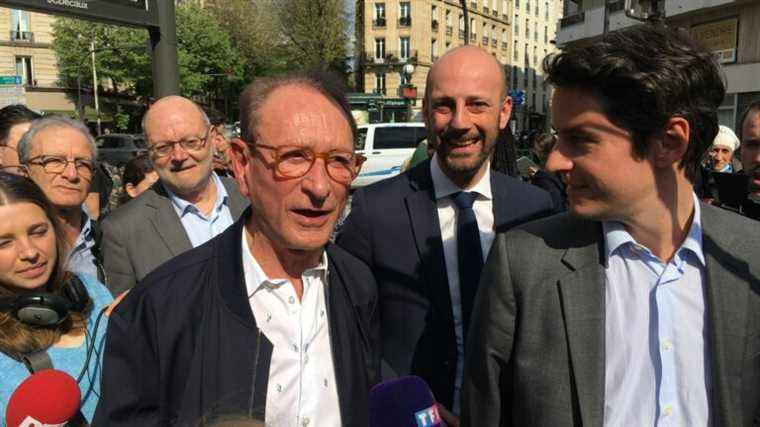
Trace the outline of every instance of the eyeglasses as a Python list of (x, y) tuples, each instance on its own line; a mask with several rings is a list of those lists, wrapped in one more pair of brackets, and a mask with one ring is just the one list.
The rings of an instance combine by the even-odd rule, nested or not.
[(86, 179), (91, 179), (93, 172), (93, 163), (91, 160), (78, 158), (71, 161), (62, 156), (46, 155), (41, 155), (28, 160), (25, 164), (36, 166), (41, 166), (46, 173), (53, 174), (58, 174), (63, 173), (69, 163), (73, 163), (79, 176)]
[(5, 166), (0, 166), (0, 172), (10, 173), (12, 174), (24, 176), (28, 176), (28, 172), (27, 168), (23, 165), (9, 165)]
[(210, 125), (203, 137), (196, 137), (175, 141), (156, 144), (149, 148), (149, 151), (157, 158), (165, 157), (171, 154), (175, 145), (179, 144), (181, 148), (188, 152), (201, 150), (206, 144), (212, 128)]
[(324, 159), (327, 174), (335, 181), (342, 184), (350, 184), (358, 174), (366, 158), (362, 155), (344, 151), (334, 150), (324, 153), (316, 153), (311, 149), (306, 147), (286, 146), (277, 147), (256, 143), (249, 145), (255, 150), (262, 148), (274, 151), (274, 161), (267, 163), (262, 157), (262, 160), (267, 167), (275, 170), (281, 179), (293, 179), (302, 177), (309, 172), (318, 158)]

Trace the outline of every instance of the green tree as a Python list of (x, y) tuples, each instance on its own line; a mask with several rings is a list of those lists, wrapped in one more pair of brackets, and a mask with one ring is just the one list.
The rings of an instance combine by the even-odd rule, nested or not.
[[(142, 97), (151, 97), (153, 87), (150, 56), (148, 50), (149, 37), (146, 30), (112, 26), (60, 17), (53, 25), (53, 48), (57, 56), (60, 73), (60, 82), (63, 86), (76, 88), (78, 82), (87, 87), (92, 87), (92, 81), (89, 51), (92, 39), (96, 44), (96, 64), (99, 79), (112, 79), (116, 91)], [(240, 55), (219, 22), (212, 14), (193, 3), (182, 3), (176, 10), (180, 87), (182, 95), (189, 97), (209, 96), (243, 84), (244, 71)]]

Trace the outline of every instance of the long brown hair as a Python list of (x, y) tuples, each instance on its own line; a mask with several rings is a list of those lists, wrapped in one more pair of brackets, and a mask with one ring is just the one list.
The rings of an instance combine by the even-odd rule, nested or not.
[[(17, 359), (24, 354), (49, 348), (59, 340), (61, 336), (70, 333), (83, 333), (86, 327), (86, 317), (92, 307), (89, 301), (83, 312), (71, 311), (68, 318), (59, 324), (51, 327), (36, 327), (21, 322), (10, 313), (0, 311), (0, 350), (8, 355)], [(40, 188), (32, 181), (26, 177), (0, 172), (0, 207), (20, 203), (32, 203), (41, 208), (52, 224), (56, 240), (57, 253), (53, 270), (48, 282), (38, 290), (62, 296), (64, 285), (71, 277), (71, 273), (65, 270), (67, 256), (63, 231), (57, 219), (52, 206)], [(20, 290), (0, 281), (0, 297), (5, 298), (19, 295)]]

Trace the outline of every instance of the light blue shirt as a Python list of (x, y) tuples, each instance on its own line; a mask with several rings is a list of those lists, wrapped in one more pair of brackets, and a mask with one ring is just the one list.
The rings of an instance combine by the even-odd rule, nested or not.
[[(91, 421), (97, 404), (100, 391), (100, 380), (102, 368), (102, 358), (108, 321), (108, 317), (103, 315), (95, 331), (95, 324), (98, 316), (103, 308), (110, 304), (113, 298), (107, 288), (92, 276), (78, 274), (84, 285), (92, 301), (92, 309), (87, 320), (88, 335), (84, 343), (76, 347), (49, 347), (47, 352), (55, 369), (63, 371), (76, 379), (82, 373), (89, 346), (94, 338), (93, 349), (89, 363), (79, 384), (82, 402), (81, 411), (87, 420)], [(6, 407), (11, 395), (21, 383), (31, 375), (24, 364), (0, 352), (0, 409), (0, 426), (6, 426), (5, 415)]]
[(232, 215), (229, 208), (229, 196), (221, 180), (214, 172), (211, 173), (212, 181), (217, 190), (217, 197), (209, 216), (204, 215), (197, 206), (179, 197), (168, 189), (166, 189), (175, 210), (182, 224), (193, 247), (198, 247), (222, 232), (228, 227), (234, 223)]
[(95, 245), (95, 238), (92, 224), (92, 220), (85, 209), (82, 210), (83, 218), (83, 224), (79, 235), (69, 255), (67, 266), (68, 270), (78, 274), (87, 275), (98, 278), (98, 271), (95, 257), (91, 250)]
[(709, 399), (709, 356), (706, 344), (706, 316), (704, 295), (705, 263), (702, 248), (702, 232), (699, 201), (694, 194), (694, 217), (686, 238), (670, 262), (664, 263), (648, 249), (634, 240), (621, 223), (605, 221), (603, 228), (606, 246), (606, 263), (605, 376), (604, 423), (606, 427), (621, 426), (707, 426), (710, 420)]

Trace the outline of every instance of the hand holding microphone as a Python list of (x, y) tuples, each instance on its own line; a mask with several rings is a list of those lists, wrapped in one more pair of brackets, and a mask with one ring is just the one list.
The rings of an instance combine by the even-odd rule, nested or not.
[(5, 416), (7, 427), (51, 427), (66, 426), (68, 422), (76, 418), (79, 414), (81, 395), (77, 382), (71, 376), (64, 372), (52, 369), (45, 369), (37, 372), (25, 379), (12, 394), (8, 402)]

